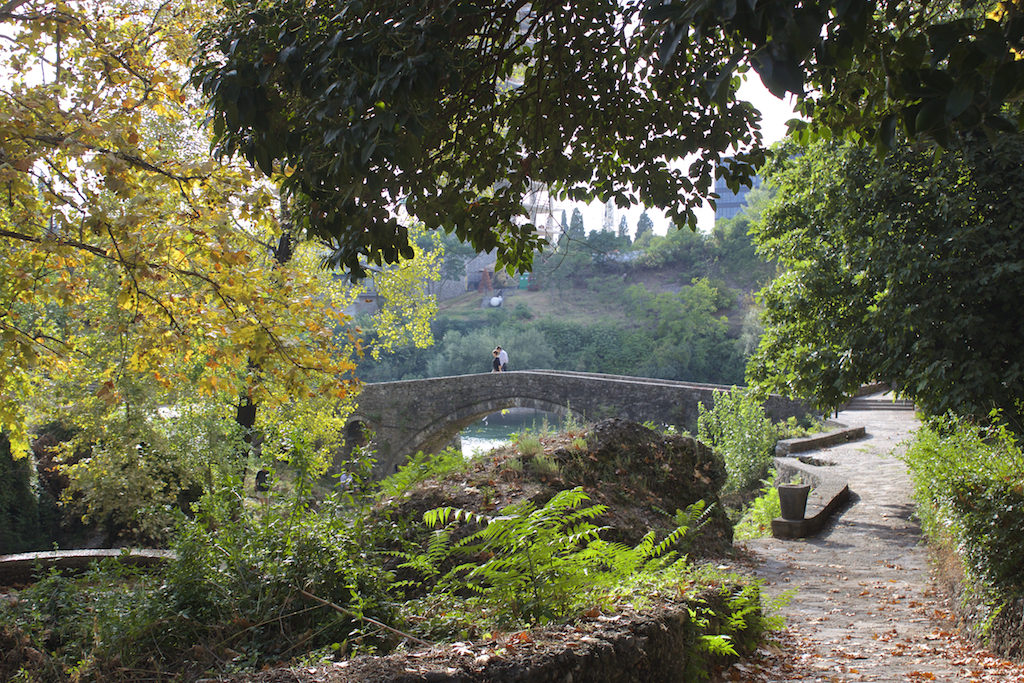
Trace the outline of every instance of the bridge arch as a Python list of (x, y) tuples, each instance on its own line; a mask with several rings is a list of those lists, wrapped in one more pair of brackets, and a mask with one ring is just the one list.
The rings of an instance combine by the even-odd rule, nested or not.
[(370, 428), (364, 418), (352, 415), (345, 426), (344, 435), (345, 442), (350, 452), (354, 448), (365, 445), (370, 441), (371, 435), (369, 434)]
[(447, 415), (441, 416), (433, 422), (426, 425), (409, 439), (408, 444), (419, 444), (413, 452), (421, 450), (426, 451), (441, 450), (454, 440), (458, 434), (471, 425), (489, 415), (511, 408), (525, 408), (554, 414), (563, 420), (571, 416), (581, 422), (585, 420), (585, 416), (568, 406), (559, 404), (544, 399), (525, 397), (507, 396), (489, 399), (462, 406)]
[[(364, 385), (355, 411), (346, 424), (347, 451), (370, 431), (377, 458), (374, 474), (380, 478), (391, 473), (416, 451), (437, 452), (449, 444), (460, 431), (482, 417), (512, 407), (534, 408), (564, 416), (570, 414), (582, 422), (595, 421), (608, 417), (620, 417), (640, 422), (648, 420), (689, 430), (695, 430), (699, 402), (710, 407), (717, 395), (729, 391), (730, 387), (644, 378), (546, 370), (467, 375)], [(768, 415), (777, 420), (807, 413), (804, 404), (772, 396), (766, 404)]]

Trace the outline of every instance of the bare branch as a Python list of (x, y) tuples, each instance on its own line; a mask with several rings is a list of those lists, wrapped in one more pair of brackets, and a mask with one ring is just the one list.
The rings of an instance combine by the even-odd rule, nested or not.
[[(155, 165), (137, 156), (124, 152), (85, 143), (75, 138), (74, 143), (88, 150), (103, 154), (107, 154), (138, 168), (162, 175), (178, 182), (186, 182), (204, 179), (207, 175), (179, 175)], [(60, 147), (69, 140), (69, 136), (47, 135), (26, 136), (25, 138), (56, 147)]]
[[(58, 244), (68, 246), (88, 252), (100, 257), (115, 262), (119, 260), (110, 256), (104, 249), (82, 242), (75, 240), (57, 239), (53, 241)], [(42, 244), (45, 240), (43, 238), (7, 230), (0, 228), (0, 237), (4, 237), (37, 244)]]
[(430, 646), (433, 644), (421, 639), (393, 628), (379, 621), (354, 612), (308, 592), (300, 588), (298, 592), (304, 596), (348, 616), (373, 624), (390, 632), (417, 643), (424, 646)]
[(22, 5), (27, 3), (29, 0), (10, 0), (0, 6), (0, 18), (11, 18), (14, 11)]

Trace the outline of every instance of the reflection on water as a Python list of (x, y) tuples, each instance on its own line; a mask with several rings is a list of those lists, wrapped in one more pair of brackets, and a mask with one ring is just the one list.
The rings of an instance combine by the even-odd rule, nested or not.
[(492, 450), (509, 442), (511, 435), (526, 431), (540, 431), (546, 426), (554, 428), (561, 423), (557, 415), (547, 412), (522, 408), (515, 408), (490, 415), (460, 432), (463, 455), (467, 457)]

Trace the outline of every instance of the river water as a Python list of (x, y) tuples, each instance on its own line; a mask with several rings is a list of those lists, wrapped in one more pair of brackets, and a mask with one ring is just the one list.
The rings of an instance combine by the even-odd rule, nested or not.
[(460, 433), (463, 453), (466, 457), (491, 450), (506, 444), (512, 439), (513, 435), (524, 432), (539, 432), (545, 428), (556, 429), (560, 423), (559, 417), (551, 413), (521, 408), (513, 408), (499, 413), (495, 413), (472, 425)]

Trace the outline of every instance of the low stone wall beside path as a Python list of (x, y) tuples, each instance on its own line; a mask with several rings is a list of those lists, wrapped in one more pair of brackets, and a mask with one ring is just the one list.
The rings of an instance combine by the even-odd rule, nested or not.
[(94, 561), (110, 558), (115, 558), (124, 563), (136, 566), (152, 566), (173, 559), (175, 554), (169, 550), (149, 549), (86, 549), (47, 551), (4, 555), (0, 555), (0, 585), (20, 584), (30, 582), (38, 569), (47, 570), (53, 566), (63, 571), (83, 571)]
[(781, 440), (777, 442), (775, 450), (776, 457), (783, 457), (796, 453), (819, 449), (863, 438), (867, 434), (864, 426), (858, 427), (845, 427), (832, 431), (805, 437)]
[(832, 463), (811, 457), (794, 455), (864, 438), (866, 434), (865, 427), (842, 427), (826, 433), (807, 437), (782, 440), (776, 446), (775, 466), (778, 482), (787, 482), (795, 478), (812, 486), (803, 520), (791, 520), (777, 518), (772, 521), (772, 534), (777, 538), (802, 538), (816, 534), (825, 526), (831, 517), (850, 500), (850, 489), (845, 479), (830, 472)]

